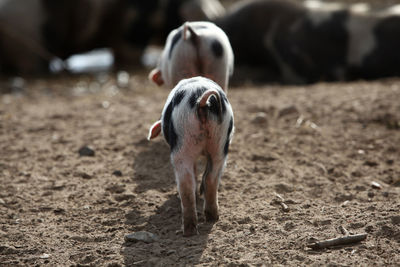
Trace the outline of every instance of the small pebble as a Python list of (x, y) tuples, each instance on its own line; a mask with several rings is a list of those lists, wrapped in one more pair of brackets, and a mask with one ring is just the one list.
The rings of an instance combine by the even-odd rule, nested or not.
[(57, 208), (53, 210), (54, 214), (61, 214), (65, 213), (65, 209), (61, 208)]
[(112, 174), (115, 176), (120, 177), (123, 175), (121, 171), (119, 170), (115, 170)]
[(341, 205), (343, 207), (347, 206), (349, 202), (349, 200), (344, 201)]
[(104, 109), (108, 109), (110, 106), (110, 102), (108, 101), (103, 101), (101, 104)]
[(87, 146), (84, 146), (80, 148), (79, 151), (78, 150), (80, 156), (88, 156), (92, 157), (95, 156), (95, 151), (91, 148)]
[(47, 259), (51, 256), (50, 255), (45, 253), (41, 255), (40, 258), (43, 259)]
[(385, 162), (389, 165), (393, 165), (394, 164), (394, 160), (390, 159)]
[(168, 256), (174, 254), (176, 254), (176, 250), (170, 250), (165, 254)]
[(373, 181), (372, 183), (371, 181), (371, 186), (374, 188), (379, 189), (383, 188), (382, 187), (378, 182)]
[(254, 117), (252, 121), (255, 124), (266, 124), (268, 122), (266, 113), (262, 112), (258, 112), (260, 113), (257, 113)]
[(138, 231), (140, 232), (136, 232), (129, 234), (125, 235), (125, 241), (128, 242), (133, 242), (142, 241), (146, 243), (151, 243), (156, 241), (159, 239), (158, 236), (152, 233), (144, 231)]
[(92, 177), (93, 176), (85, 172), (81, 172), (76, 174), (77, 176), (82, 178), (85, 179), (91, 179)]
[(281, 109), (278, 114), (278, 117), (281, 117), (292, 114), (299, 114), (299, 112), (297, 108), (298, 107), (291, 105), (293, 106), (289, 106)]
[(368, 160), (364, 162), (364, 165), (371, 167), (375, 167), (379, 165), (380, 164), (374, 161)]

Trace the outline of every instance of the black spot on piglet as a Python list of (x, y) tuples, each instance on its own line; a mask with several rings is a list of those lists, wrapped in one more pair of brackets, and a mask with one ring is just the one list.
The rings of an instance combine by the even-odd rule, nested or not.
[(224, 153), (225, 157), (227, 155), (229, 150), (230, 136), (232, 132), (233, 128), (233, 118), (231, 117), (229, 124), (229, 126), (226, 139), (224, 147)]
[(182, 34), (182, 31), (181, 30), (176, 33), (175, 34), (172, 39), (170, 48), (168, 57), (171, 58), (173, 49), (174, 49), (174, 47), (181, 38)]
[(173, 107), (172, 102), (170, 102), (166, 109), (165, 114), (164, 112), (163, 123), (163, 133), (166, 140), (169, 144), (169, 126), (171, 122), (171, 119)]
[(179, 90), (181, 91), (177, 91), (174, 96), (172, 102), (174, 107), (180, 104), (180, 103), (184, 97), (185, 95), (185, 91), (183, 90)]
[(164, 136), (172, 151), (174, 150), (178, 142), (178, 136), (173, 125), (172, 114), (173, 109), (178, 105), (179, 105), (185, 96), (185, 90), (181, 90), (176, 92), (173, 98), (167, 107), (164, 115), (163, 122), (163, 130)]
[(175, 148), (177, 144), (178, 140), (177, 141), (178, 137), (177, 134), (173, 125), (172, 115), (173, 107), (173, 102), (171, 101), (168, 106), (165, 112), (163, 119), (163, 133), (165, 138), (167, 142), (170, 146), (172, 152)]
[(224, 52), (223, 49), (222, 45), (221, 44), (218, 40), (214, 40), (211, 45), (211, 49), (216, 58), (218, 58), (222, 57)]
[(173, 123), (171, 120), (169, 127), (169, 138), (168, 142), (170, 146), (171, 151), (174, 151), (177, 145), (178, 141), (178, 136), (173, 125)]

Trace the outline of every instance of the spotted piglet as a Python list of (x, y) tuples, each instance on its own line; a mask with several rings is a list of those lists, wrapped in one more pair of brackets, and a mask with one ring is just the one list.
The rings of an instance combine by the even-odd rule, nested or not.
[(162, 112), (161, 120), (157, 121), (150, 129), (148, 139), (153, 139), (162, 132), (171, 150), (171, 161), (173, 165), (183, 213), (183, 236), (189, 236), (197, 234), (196, 189), (196, 161), (201, 156), (205, 156), (207, 161), (200, 188), (200, 194), (204, 193), (204, 214), (208, 222), (217, 221), (219, 217), (218, 210), (218, 199), (217, 192), (219, 183), (226, 161), (229, 145), (233, 135), (233, 114), (231, 106), (223, 90), (214, 82), (202, 76), (181, 80), (176, 87), (170, 93)]
[(165, 84), (169, 88), (173, 88), (180, 80), (197, 76), (201, 76), (206, 77), (214, 81), (222, 87), (225, 92), (227, 91), (229, 79), (233, 72), (233, 65), (234, 58), (231, 46), (228, 38), (222, 30), (214, 24), (210, 22), (187, 22), (171, 32), (168, 37), (157, 67), (149, 74), (149, 79), (160, 85)]

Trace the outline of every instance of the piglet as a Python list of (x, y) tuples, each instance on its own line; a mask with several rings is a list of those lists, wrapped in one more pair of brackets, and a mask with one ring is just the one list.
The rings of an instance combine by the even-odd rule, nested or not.
[(206, 157), (206, 166), (200, 188), (200, 194), (204, 193), (204, 214), (208, 222), (217, 221), (219, 217), (218, 210), (218, 185), (226, 162), (229, 146), (233, 135), (234, 125), (232, 108), (224, 92), (219, 85), (209, 79), (202, 77), (181, 80), (170, 93), (162, 112), (161, 120), (154, 123), (150, 129), (148, 139), (153, 139), (162, 132), (171, 150), (171, 161), (173, 165), (182, 208), (183, 236), (191, 236), (197, 234), (196, 191), (197, 187), (196, 174), (196, 161), (201, 155)]
[(173, 88), (180, 80), (197, 76), (202, 76), (211, 79), (221, 86), (227, 92), (229, 78), (233, 72), (234, 58), (232, 49), (228, 38), (222, 30), (214, 24), (210, 22), (186, 22), (180, 27), (172, 31), (168, 37), (157, 67), (149, 74), (149, 79), (160, 85), (165, 84), (169, 88)]

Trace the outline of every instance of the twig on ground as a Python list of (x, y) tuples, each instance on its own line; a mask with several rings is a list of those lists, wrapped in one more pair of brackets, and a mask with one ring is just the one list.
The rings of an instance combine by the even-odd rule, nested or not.
[(366, 239), (367, 235), (366, 233), (362, 233), (364, 234), (350, 235), (346, 236), (327, 240), (319, 241), (312, 244), (307, 245), (310, 249), (316, 250), (330, 247), (339, 245), (343, 245), (350, 244), (362, 241)]
[(283, 208), (281, 209), (285, 212), (288, 212), (289, 211), (289, 207), (284, 203), (285, 201), (285, 199), (279, 194), (275, 192), (274, 193), (277, 198), (274, 202), (278, 204)]
[(347, 205), (347, 204), (351, 201), (348, 200), (344, 201), (341, 205), (342, 207), (346, 207)]
[(349, 236), (349, 231), (345, 228), (343, 226), (339, 226), (339, 229), (342, 234), (347, 236), (348, 234)]
[(284, 202), (285, 201), (283, 197), (279, 194), (275, 192), (274, 191), (274, 195), (279, 199), (279, 202)]
[(280, 203), (280, 204), (282, 208), (283, 211), (288, 212), (289, 211), (289, 207), (283, 202)]

